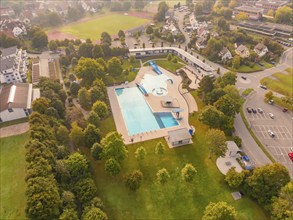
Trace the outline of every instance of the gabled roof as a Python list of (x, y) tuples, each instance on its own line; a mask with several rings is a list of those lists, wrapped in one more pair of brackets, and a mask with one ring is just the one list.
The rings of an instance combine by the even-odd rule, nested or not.
[(230, 52), (227, 47), (223, 47), (221, 51), (219, 53), (220, 56), (224, 56), (226, 53)]
[(192, 137), (189, 132), (186, 128), (183, 128), (175, 130), (171, 131), (168, 131), (168, 134), (170, 142), (176, 142), (182, 140), (191, 139)]
[(13, 47), (6, 48), (4, 49), (0, 49), (1, 53), (1, 57), (9, 56), (15, 54), (16, 54), (17, 50), (17, 46), (13, 46)]
[(243, 53), (249, 49), (245, 46), (241, 44), (236, 50), (237, 51), (241, 53)]
[(264, 44), (260, 43), (259, 43), (253, 48), (256, 50), (261, 52), (262, 51), (267, 48)]

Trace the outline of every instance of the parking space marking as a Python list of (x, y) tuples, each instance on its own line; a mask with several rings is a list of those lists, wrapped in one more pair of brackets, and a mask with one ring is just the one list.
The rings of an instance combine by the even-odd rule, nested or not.
[(251, 120), (257, 119), (260, 120), (272, 120), (268, 114), (269, 113), (248, 113), (248, 118)]
[(270, 130), (274, 132), (275, 136), (274, 138), (276, 139), (285, 140), (292, 140), (292, 135), (289, 131), (287, 127), (283, 126), (263, 125), (252, 125), (252, 129), (261, 137), (265, 139), (268, 139), (273, 138), (268, 134), (268, 130)]
[(290, 164), (293, 162), (289, 159), (288, 155), (289, 151), (290, 153), (291, 151), (290, 147), (286, 146), (267, 146), (268, 150), (274, 155), (277, 161), (281, 163), (287, 165), (285, 164)]

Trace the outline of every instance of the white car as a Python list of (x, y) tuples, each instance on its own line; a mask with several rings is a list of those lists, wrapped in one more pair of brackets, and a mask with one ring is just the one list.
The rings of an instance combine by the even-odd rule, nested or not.
[(272, 137), (275, 137), (275, 134), (272, 132), (274, 131), (268, 130), (268, 134)]
[(273, 113), (270, 113), (268, 114), (271, 119), (274, 119), (274, 117)]
[(261, 108), (257, 108), (257, 110), (259, 113), (263, 113), (263, 110)]

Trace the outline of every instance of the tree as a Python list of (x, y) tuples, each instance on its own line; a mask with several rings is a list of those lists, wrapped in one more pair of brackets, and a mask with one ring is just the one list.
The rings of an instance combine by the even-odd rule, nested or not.
[(277, 197), (273, 200), (272, 209), (272, 211), (271, 209), (273, 219), (279, 220), (288, 219), (292, 219), (293, 217), (293, 183), (291, 179), (291, 182), (290, 182), (283, 187), (281, 189)]
[(233, 139), (233, 140), (239, 148), (240, 146), (241, 148), (242, 143), (242, 139), (238, 136), (234, 136)]
[(108, 72), (112, 75), (116, 75), (116, 76), (121, 74), (123, 70), (121, 63), (119, 58), (115, 57), (114, 57), (110, 59), (107, 63)]
[(78, 63), (78, 61), (76, 57), (72, 57), (71, 62), (72, 67), (75, 68), (75, 67)]
[(67, 170), (68, 171), (72, 181), (75, 182), (79, 180), (79, 179), (83, 179), (88, 177), (90, 173), (89, 172), (89, 167), (88, 162), (85, 156), (79, 153), (80, 152), (76, 152), (72, 154), (65, 160), (64, 161), (65, 166)]
[(71, 208), (72, 209), (64, 209), (59, 218), (59, 220), (69, 220), (67, 219), (74, 220), (78, 220), (79, 218), (78, 219), (78, 214), (75, 210)]
[(96, 143), (92, 146), (91, 151), (91, 153), (92, 157), (96, 160), (101, 160), (102, 158), (102, 153), (103, 149), (101, 144), (100, 143)]
[(218, 99), (226, 94), (224, 90), (221, 88), (216, 88), (214, 89), (210, 92), (206, 94), (205, 95), (203, 101), (204, 101), (206, 105), (207, 104), (213, 105)]
[(63, 145), (64, 143), (64, 145), (68, 145), (69, 143), (69, 134), (68, 130), (64, 125), (60, 125), (57, 130), (56, 135), (56, 137), (59, 143)]
[(229, 187), (234, 188), (238, 188), (243, 182), (245, 178), (245, 173), (243, 172), (238, 173), (235, 169), (235, 167), (231, 167), (233, 168), (230, 168), (225, 177), (225, 181), (228, 183)]
[(199, 85), (199, 93), (204, 96), (206, 94), (212, 91), (214, 86), (213, 85), (213, 79), (212, 81), (211, 77), (207, 76), (204, 76), (200, 82)]
[(47, 98), (41, 97), (33, 101), (32, 106), (32, 110), (35, 112), (37, 112), (41, 114), (45, 114), (46, 111), (49, 107), (49, 100)]
[(231, 0), (229, 4), (229, 8), (233, 8), (237, 6), (237, 0)]
[(226, 143), (226, 138), (224, 132), (218, 129), (209, 129), (209, 131), (207, 133), (206, 138), (210, 149), (210, 153), (209, 158), (211, 158), (211, 154), (213, 154), (217, 156), (217, 157), (222, 156), (226, 153), (227, 148)]
[(116, 132), (111, 132), (107, 134), (106, 137), (101, 140), (101, 144), (103, 148), (103, 152), (102, 154), (105, 159), (113, 158), (117, 161), (121, 161), (125, 159), (127, 155), (128, 152), (126, 148), (121, 135)]
[(210, 127), (211, 128), (220, 128), (222, 125), (223, 119), (225, 115), (220, 111), (216, 109), (216, 107), (208, 105), (209, 106), (204, 107), (199, 116), (199, 120)]
[(105, 171), (108, 172), (111, 176), (115, 176), (119, 174), (121, 170), (121, 166), (120, 165), (115, 159), (111, 158), (109, 159), (105, 162)]
[(52, 39), (49, 43), (49, 49), (52, 51), (56, 51), (58, 47), (55, 41), (53, 40)]
[(72, 82), (70, 86), (70, 89), (71, 95), (76, 96), (78, 95), (78, 92), (80, 88), (80, 85), (78, 83), (74, 82)]
[(100, 131), (96, 126), (92, 124), (88, 124), (88, 125), (84, 132), (85, 139), (85, 143), (88, 148), (91, 148), (96, 142), (100, 142), (101, 136)]
[(102, 47), (99, 45), (95, 45), (92, 50), (92, 57), (95, 59), (99, 58), (104, 57), (104, 53)]
[(163, 143), (162, 142), (158, 142), (155, 148), (155, 153), (158, 155), (163, 155), (165, 151), (165, 147)]
[(78, 56), (81, 57), (88, 58), (92, 58), (93, 53), (93, 49), (94, 47), (92, 43), (83, 43), (79, 46), (78, 51)]
[(203, 5), (200, 3), (196, 3), (198, 4), (195, 4), (194, 10), (194, 14), (195, 16), (199, 16), (203, 14)]
[(84, 211), (82, 218), (82, 220), (107, 220), (108, 218), (106, 214), (99, 208), (95, 207), (86, 207), (86, 209)]
[(31, 219), (54, 219), (59, 216), (59, 207), (61, 203), (60, 197), (56, 181), (52, 175), (46, 177), (41, 177), (31, 178), (27, 181), (26, 194), (27, 199), (26, 202), (26, 206), (25, 210), (26, 212), (26, 216)]
[(96, 126), (97, 128), (99, 125), (100, 119), (99, 115), (95, 112), (94, 111), (90, 111), (89, 115), (87, 119), (87, 122), (90, 124), (92, 124)]
[(233, 58), (232, 62), (232, 66), (234, 69), (238, 69), (240, 66), (241, 61), (241, 57), (237, 55), (236, 54)]
[(105, 118), (109, 113), (107, 105), (102, 101), (98, 101), (100, 100), (96, 101), (93, 105), (92, 110), (93, 111), (98, 114), (99, 117), (101, 118)]
[(95, 80), (99, 77), (102, 77), (103, 71), (103, 69), (101, 65), (95, 60), (87, 58), (81, 58), (75, 68), (75, 72), (77, 76), (77, 77), (82, 78), (82, 84), (87, 87), (91, 86)]
[(266, 100), (268, 101), (273, 99), (273, 93), (274, 92), (270, 91), (266, 93), (265, 96)]
[(164, 168), (163, 168), (159, 170), (158, 171), (156, 175), (157, 177), (157, 182), (161, 184), (165, 184), (168, 180), (170, 177), (169, 172)]
[(71, 140), (72, 140), (74, 145), (76, 146), (74, 147), (80, 147), (84, 145), (84, 140), (85, 142), (84, 137), (85, 139), (84, 134), (82, 128), (77, 125), (77, 122), (73, 122), (71, 125), (72, 128), (71, 129), (70, 135), (69, 135)]
[(79, 104), (80, 102), (81, 107), (87, 110), (91, 109), (90, 108), (90, 95), (88, 91), (85, 87), (81, 87), (83, 88), (79, 89), (78, 94)]
[(244, 12), (241, 12), (237, 14), (235, 18), (240, 21), (243, 20), (248, 20), (249, 16), (248, 14)]
[(151, 34), (153, 33), (153, 28), (150, 26), (149, 25), (146, 29), (146, 33), (150, 35)]
[(167, 2), (160, 2), (158, 6), (158, 11), (156, 15), (155, 16), (155, 20), (160, 21), (164, 21), (166, 12), (167, 12), (169, 8), (167, 4), (165, 3)]
[(267, 205), (271, 203), (271, 199), (278, 194), (279, 190), (284, 186), (290, 181), (290, 176), (288, 171), (283, 165), (276, 163), (272, 163), (274, 164), (264, 165), (266, 166), (256, 168), (251, 176), (246, 179), (247, 188), (246, 186), (246, 188), (249, 194), (254, 198), (262, 205)]
[(62, 23), (62, 19), (59, 15), (58, 13), (54, 12), (50, 12), (48, 15), (48, 25), (51, 26), (56, 26), (61, 24)]
[(231, 71), (228, 72), (227, 72), (222, 76), (217, 78), (216, 82), (215, 83), (218, 87), (222, 87), (223, 88), (228, 85), (235, 85), (237, 77), (236, 73)]
[(132, 191), (134, 191), (138, 190), (141, 184), (143, 176), (142, 172), (138, 170), (137, 170), (135, 171), (134, 171), (126, 177), (126, 182), (125, 180), (126, 187)]
[(118, 34), (119, 38), (125, 38), (125, 34), (123, 30), (119, 30)]
[(283, 6), (278, 8), (275, 14), (275, 18), (276, 22), (281, 23), (288, 24), (292, 24), (293, 20), (293, 9), (287, 6)]
[(85, 206), (86, 205), (95, 197), (97, 193), (97, 189), (95, 184), (92, 178), (82, 178), (77, 181), (73, 188), (77, 199)]
[(229, 205), (225, 202), (219, 202), (215, 203), (211, 202), (205, 209), (204, 214), (202, 220), (236, 220), (237, 218), (237, 213), (234, 207)]
[(146, 151), (144, 147), (142, 146), (140, 146), (140, 147), (136, 149), (135, 153), (135, 157), (139, 160), (141, 160), (145, 159), (146, 153)]
[(235, 114), (239, 112), (239, 107), (235, 101), (229, 95), (225, 94), (225, 95), (219, 98), (218, 101), (215, 102), (214, 105), (218, 110), (222, 112), (227, 116), (233, 116), (233, 118)]
[(101, 44), (104, 44), (110, 46), (112, 41), (111, 37), (107, 32), (103, 32), (101, 35), (101, 40), (100, 38)]
[(145, 48), (145, 43), (144, 44), (143, 42), (142, 47)]
[(44, 31), (40, 30), (35, 32), (34, 33), (32, 37), (32, 46), (35, 48), (42, 49), (42, 48), (47, 46), (48, 42), (48, 37), (46, 33)]
[(192, 164), (188, 163), (187, 163), (183, 169), (181, 171), (181, 175), (183, 180), (187, 182), (192, 182), (192, 181), (194, 177), (197, 172), (197, 171)]

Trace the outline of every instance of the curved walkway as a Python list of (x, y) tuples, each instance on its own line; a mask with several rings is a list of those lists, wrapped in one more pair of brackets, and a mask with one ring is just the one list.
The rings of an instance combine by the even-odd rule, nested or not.
[(1, 128), (0, 129), (0, 138), (2, 138), (12, 136), (18, 135), (26, 132), (29, 130), (29, 123), (27, 122), (19, 124), (18, 124), (5, 127)]

